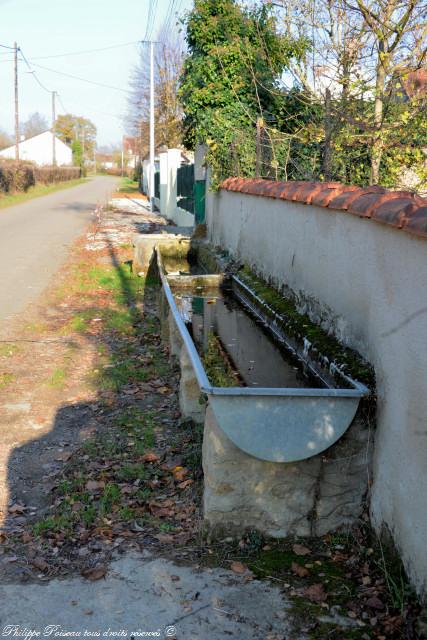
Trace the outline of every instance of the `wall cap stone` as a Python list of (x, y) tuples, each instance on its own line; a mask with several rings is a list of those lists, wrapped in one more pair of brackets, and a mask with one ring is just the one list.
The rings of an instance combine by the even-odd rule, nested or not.
[(341, 211), (363, 218), (369, 218), (375, 221), (427, 239), (427, 198), (418, 195), (408, 191), (391, 191), (379, 186), (360, 187), (352, 185), (346, 185), (336, 182), (325, 182), (293, 181), (283, 182), (257, 178), (243, 178), (235, 177), (224, 180), (220, 185), (221, 189), (253, 195), (303, 203)]

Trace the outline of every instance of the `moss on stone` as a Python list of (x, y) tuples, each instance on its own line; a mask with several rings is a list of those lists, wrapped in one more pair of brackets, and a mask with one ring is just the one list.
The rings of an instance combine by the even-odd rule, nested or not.
[(217, 336), (211, 332), (208, 337), (208, 346), (202, 358), (205, 369), (211, 384), (216, 387), (230, 387), (239, 385), (238, 377), (228, 361), (224, 356), (223, 350)]
[[(251, 271), (247, 265), (238, 271), (239, 278), (270, 308), (272, 314), (278, 314), (282, 321), (282, 325), (288, 334), (300, 342), (306, 339), (311, 343), (313, 352), (317, 352), (318, 361), (326, 360), (332, 362), (350, 377), (363, 383), (371, 389), (375, 389), (375, 374), (372, 366), (353, 350), (343, 345), (333, 336), (329, 335), (318, 325), (311, 320), (307, 314), (301, 314), (297, 309), (294, 301), (290, 298), (285, 296), (262, 278)], [(263, 312), (268, 314), (268, 308), (263, 307)]]

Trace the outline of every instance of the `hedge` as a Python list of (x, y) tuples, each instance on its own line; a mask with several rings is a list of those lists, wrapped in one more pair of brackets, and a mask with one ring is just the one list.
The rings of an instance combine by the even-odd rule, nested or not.
[(77, 179), (81, 177), (81, 171), (79, 167), (69, 167), (47, 166), (39, 167), (28, 163), (15, 161), (7, 162), (0, 162), (0, 192), (9, 193), (14, 193), (20, 191), (26, 191), (37, 183), (48, 184)]

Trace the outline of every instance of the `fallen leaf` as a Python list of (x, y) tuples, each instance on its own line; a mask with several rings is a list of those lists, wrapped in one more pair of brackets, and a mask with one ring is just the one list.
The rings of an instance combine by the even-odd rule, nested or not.
[(184, 481), (177, 485), (179, 489), (184, 490), (190, 485), (194, 482), (193, 481), (192, 479), (188, 479)]
[(168, 534), (157, 534), (153, 536), (153, 537), (162, 543), (167, 544), (174, 542), (174, 538), (172, 535)]
[(166, 508), (157, 508), (153, 510), (153, 514), (157, 517), (163, 518), (166, 517), (170, 517), (174, 515), (175, 514), (174, 510)]
[(157, 462), (159, 458), (158, 457), (155, 453), (151, 452), (146, 452), (142, 457), (142, 461), (145, 462), (152, 463)]
[(369, 607), (375, 609), (379, 610), (384, 609), (384, 605), (382, 601), (377, 597), (373, 596), (367, 600), (365, 604)]
[(233, 561), (231, 564), (231, 570), (236, 573), (241, 574), (246, 573), (244, 572), (248, 571), (248, 567), (242, 563), (238, 561)]
[(325, 593), (323, 585), (321, 583), (317, 583), (312, 585), (303, 590), (303, 595), (313, 602), (320, 603), (324, 602), (327, 598), (327, 594)]
[(15, 503), (9, 508), (9, 512), (13, 514), (15, 513), (19, 513), (20, 514), (24, 512), (26, 508), (25, 506), (17, 503)]
[(291, 569), (293, 573), (302, 578), (307, 577), (309, 574), (309, 570), (295, 562), (292, 562)]
[(25, 544), (31, 541), (32, 539), (32, 535), (28, 532), (24, 532), (22, 536), (22, 542)]
[(173, 471), (173, 473), (174, 477), (177, 482), (182, 482), (184, 479), (187, 474), (188, 476), (189, 471), (187, 468), (181, 467), (175, 467)]
[(69, 460), (69, 459), (72, 455), (72, 453), (68, 451), (61, 451), (59, 452), (58, 452), (55, 458), (56, 461), (60, 461), (65, 462)]
[(97, 481), (89, 480), (86, 484), (86, 490), (90, 492), (94, 492), (100, 490), (102, 490), (105, 486), (105, 482), (103, 481)]
[(36, 558), (32, 559), (31, 563), (34, 567), (43, 572), (47, 571), (49, 569), (49, 565), (44, 558), (40, 557), (34, 557)]
[(311, 555), (311, 550), (304, 546), (299, 544), (294, 544), (292, 548), (293, 551), (296, 555), (301, 556)]
[(107, 571), (107, 570), (106, 566), (102, 565), (98, 565), (94, 567), (89, 569), (86, 569), (81, 572), (83, 576), (89, 580), (94, 581), (98, 580), (102, 578), (106, 575)]

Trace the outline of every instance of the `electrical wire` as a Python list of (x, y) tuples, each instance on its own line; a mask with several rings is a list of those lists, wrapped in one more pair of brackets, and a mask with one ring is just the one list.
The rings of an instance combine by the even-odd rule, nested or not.
[(86, 83), (105, 88), (111, 89), (122, 92), (127, 94), (131, 93), (131, 92), (120, 87), (105, 84), (90, 80), (64, 72), (53, 69), (49, 67), (46, 67), (37, 63), (33, 63), (33, 65), (44, 70), (52, 72), (62, 76), (78, 80)]
[(149, 33), (147, 39), (151, 41), (152, 36), (156, 21), (156, 16), (158, 0), (153, 0), (153, 7), (151, 25)]
[(55, 58), (68, 57), (77, 55), (81, 55), (98, 52), (121, 48), (132, 45), (139, 44), (141, 41), (138, 40), (125, 43), (99, 48), (78, 51), (61, 54), (57, 54), (44, 56), (40, 56), (32, 57), (31, 60), (38, 60)]
[(31, 67), (31, 66), (23, 52), (21, 48), (19, 46), (18, 51), (29, 70), (29, 72), (40, 87), (45, 91), (49, 93), (53, 93), (53, 91), (46, 88), (46, 86), (41, 82), (36, 73)]
[(153, 0), (149, 0), (149, 8), (147, 17), (147, 21), (146, 28), (143, 40), (143, 42), (147, 42), (148, 38), (149, 29), (152, 15), (153, 4)]

